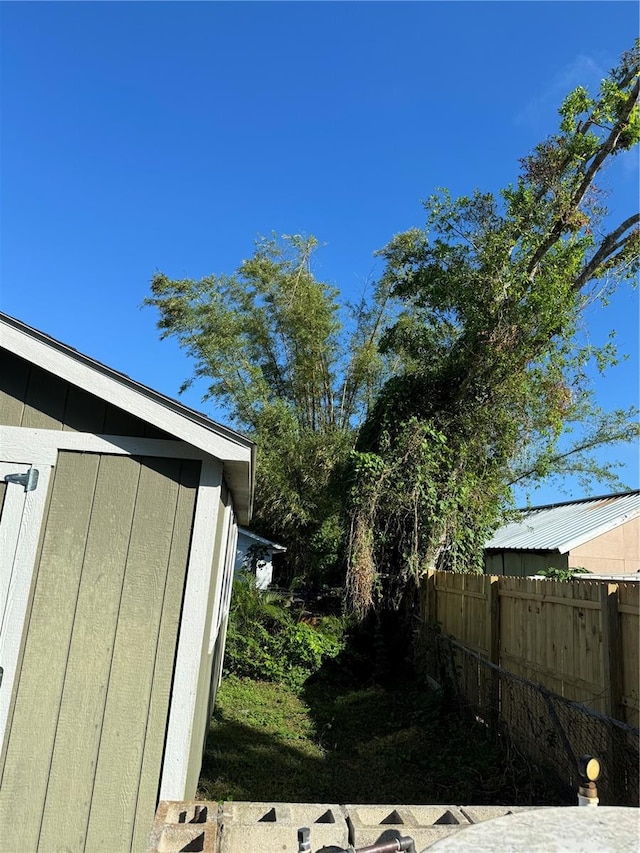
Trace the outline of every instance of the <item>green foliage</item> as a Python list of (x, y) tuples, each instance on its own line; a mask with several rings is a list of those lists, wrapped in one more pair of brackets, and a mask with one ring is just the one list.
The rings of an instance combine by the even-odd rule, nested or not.
[(573, 580), (571, 579), (582, 574), (589, 574), (589, 571), (583, 567), (569, 567), (564, 569), (562, 568), (551, 567), (538, 571), (537, 574), (547, 579), (563, 581)]
[[(351, 499), (353, 517), (350, 541), (350, 565), (359, 569), (348, 574), (348, 587), (351, 598), (362, 613), (381, 596), (387, 605), (398, 606), (407, 585), (416, 583), (425, 563), (439, 562), (442, 568), (457, 569), (481, 568), (482, 548), (498, 509), (498, 501), (506, 499), (506, 489), (497, 489), (493, 504), (482, 489), (483, 483), (475, 466), (476, 442), (470, 441), (451, 444), (446, 434), (434, 427), (434, 422), (411, 416), (395, 431), (390, 423), (378, 438), (378, 454), (354, 452), (354, 484)], [(379, 566), (383, 567), (384, 583), (376, 582)], [(443, 553), (441, 544), (446, 541), (447, 549)]]
[(355, 443), (356, 429), (387, 374), (386, 361), (376, 344), (388, 310), (388, 296), (380, 289), (356, 306), (340, 306), (337, 289), (314, 278), (311, 265), (318, 242), (313, 238), (286, 236), (259, 240), (254, 255), (242, 263), (233, 275), (211, 275), (199, 280), (173, 280), (158, 272), (151, 281), (151, 295), (144, 303), (157, 309), (162, 337), (175, 337), (195, 362), (194, 378), (208, 382), (207, 396), (225, 407), (234, 423), (258, 442), (258, 456), (254, 529), (286, 545), (292, 573), (318, 579), (331, 570), (342, 545), (342, 493), (333, 480), (334, 471), (342, 464)]
[[(395, 236), (380, 253), (386, 269), (367, 300), (345, 311), (334, 287), (315, 278), (311, 265), (318, 241), (296, 235), (262, 240), (234, 274), (178, 280), (155, 274), (146, 304), (157, 309), (162, 337), (174, 337), (195, 361), (194, 377), (208, 382), (208, 395), (227, 408), (232, 420), (259, 443), (254, 528), (286, 545), (292, 574), (318, 584), (331, 579), (347, 551), (349, 600), (362, 614), (381, 595), (397, 604), (426, 568), (479, 569), (481, 546), (509, 508), (510, 486), (576, 473), (588, 487), (594, 479), (619, 488), (614, 466), (594, 462), (593, 450), (637, 437), (639, 429), (634, 410), (605, 412), (595, 405), (588, 377), (592, 365), (602, 372), (617, 360), (613, 339), (600, 349), (580, 342), (585, 308), (599, 300), (603, 305), (620, 282), (635, 282), (640, 264), (640, 216), (636, 213), (612, 224), (595, 182), (611, 160), (640, 140), (638, 43), (593, 95), (580, 86), (562, 102), (558, 130), (522, 159), (519, 177), (499, 193), (478, 192), (454, 200), (445, 190), (426, 201), (426, 225)], [(275, 641), (267, 628), (251, 647), (261, 668), (281, 672)], [(295, 648), (307, 642), (290, 631)]]
[(271, 592), (258, 590), (251, 576), (242, 576), (234, 581), (224, 665), (225, 672), (261, 680), (283, 683), (294, 689), (300, 689), (308, 678), (319, 669), (326, 659), (336, 657), (343, 648), (344, 621), (330, 617), (319, 619), (313, 626), (296, 618), (296, 614), (286, 607), (282, 597)]
[(638, 45), (603, 82), (596, 98), (579, 87), (562, 103), (560, 130), (523, 159), (519, 180), (497, 196), (477, 191), (470, 197), (452, 199), (446, 190), (426, 201), (427, 226), (397, 235), (380, 253), (386, 263), (381, 287), (402, 303), (398, 318), (381, 336), (381, 351), (401, 366), (385, 385), (361, 430), (353, 470), (350, 546), (349, 589), (355, 606), (363, 612), (374, 603), (378, 575), (395, 578), (398, 600), (411, 580), (430, 567), (468, 570), (479, 567), (482, 543), (499, 521), (512, 484), (569, 472), (619, 485), (611, 466), (594, 464), (592, 449), (638, 436), (638, 424), (633, 410), (604, 413), (594, 403), (586, 369), (594, 362), (601, 371), (617, 359), (612, 340), (603, 349), (578, 344), (582, 313), (593, 300), (605, 300), (622, 281), (635, 282), (639, 261), (639, 214), (631, 215), (607, 231), (606, 214), (593, 183), (610, 159), (638, 142)]

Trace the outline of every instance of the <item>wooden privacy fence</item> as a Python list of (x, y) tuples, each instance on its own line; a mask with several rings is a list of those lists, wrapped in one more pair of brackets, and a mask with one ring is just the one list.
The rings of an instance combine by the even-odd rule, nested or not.
[(440, 625), (443, 633), (453, 637), (488, 660), (519, 676), (541, 684), (558, 695), (587, 705), (599, 712), (637, 727), (639, 723), (640, 625), (640, 583), (612, 583), (579, 579), (565, 582), (489, 575), (461, 574), (429, 570), (424, 580), (421, 599), (422, 617)]

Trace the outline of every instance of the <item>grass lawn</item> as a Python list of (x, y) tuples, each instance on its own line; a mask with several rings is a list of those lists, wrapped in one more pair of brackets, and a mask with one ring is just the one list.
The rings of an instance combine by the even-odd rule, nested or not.
[[(526, 763), (495, 742), (483, 726), (446, 707), (441, 699), (412, 681), (389, 689), (380, 686), (351, 690), (320, 682), (308, 685), (300, 696), (282, 685), (226, 676), (219, 691), (199, 786), (199, 797), (211, 800), (227, 800), (353, 803), (514, 804), (542, 803), (546, 795), (540, 779), (534, 779)], [(546, 800), (560, 804), (558, 797), (549, 791)]]

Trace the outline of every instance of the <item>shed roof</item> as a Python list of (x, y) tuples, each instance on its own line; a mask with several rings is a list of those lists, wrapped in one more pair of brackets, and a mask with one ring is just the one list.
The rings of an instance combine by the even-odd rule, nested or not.
[(286, 547), (269, 539), (262, 537), (252, 531), (245, 528), (239, 527), (238, 529), (238, 533), (244, 535), (244, 536), (253, 540), (257, 543), (269, 547), (274, 551), (283, 552), (287, 551)]
[(10, 316), (0, 312), (0, 346), (66, 381), (147, 422), (223, 462), (227, 483), (234, 497), (234, 506), (240, 523), (248, 523), (252, 512), (256, 450), (255, 443), (241, 434), (97, 361)]
[(521, 518), (506, 524), (497, 530), (484, 547), (488, 550), (511, 550), (567, 552), (640, 515), (640, 489), (626, 492), (520, 510)]

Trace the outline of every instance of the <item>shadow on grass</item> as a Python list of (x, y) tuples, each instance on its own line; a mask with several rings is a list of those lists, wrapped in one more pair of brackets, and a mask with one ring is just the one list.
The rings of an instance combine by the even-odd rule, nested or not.
[[(522, 761), (508, 757), (484, 726), (448, 708), (440, 696), (412, 680), (389, 688), (376, 686), (363, 690), (328, 690), (320, 684), (310, 685), (304, 693), (326, 754), (332, 801), (341, 803), (508, 804), (525, 804), (534, 801), (530, 770)], [(540, 792), (538, 788), (535, 801), (539, 801)]]
[(318, 802), (317, 791), (325, 789), (323, 782), (326, 775), (326, 767), (321, 751), (315, 756), (307, 750), (288, 744), (275, 735), (262, 733), (254, 727), (218, 716), (212, 726), (204, 759), (199, 790), (200, 795), (206, 799), (269, 802)]
[[(442, 699), (412, 680), (387, 688), (378, 685), (355, 690), (317, 680), (307, 685), (299, 698), (285, 688), (237, 679), (227, 684), (228, 693), (215, 714), (207, 746), (199, 793), (206, 799), (227, 800), (354, 803), (504, 804), (509, 805), (541, 803), (545, 798), (539, 782), (523, 759), (508, 754), (483, 726), (447, 708)], [(550, 801), (559, 804), (557, 791), (549, 793)], [(269, 703), (279, 705), (276, 714)]]

